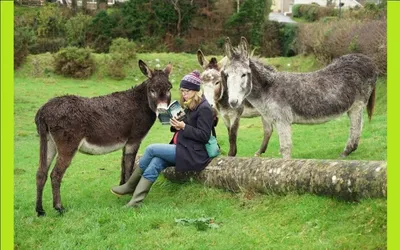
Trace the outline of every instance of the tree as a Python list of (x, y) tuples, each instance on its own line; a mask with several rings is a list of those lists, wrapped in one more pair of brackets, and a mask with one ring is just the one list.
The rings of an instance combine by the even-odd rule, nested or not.
[(87, 0), (82, 0), (82, 9), (85, 14), (87, 13)]
[(73, 15), (75, 15), (77, 11), (77, 0), (71, 0), (71, 8)]
[(234, 33), (249, 38), (249, 39), (253, 45), (259, 46), (261, 45), (262, 35), (264, 31), (264, 26), (269, 14), (271, 5), (271, 0), (245, 0), (239, 10), (239, 12), (232, 15), (227, 22), (227, 26), (235, 29)]
[(179, 4), (179, 0), (170, 0), (173, 5), (174, 8), (177, 13), (178, 17), (176, 28), (177, 30), (177, 36), (180, 37), (181, 29), (181, 25), (182, 19), (181, 10)]

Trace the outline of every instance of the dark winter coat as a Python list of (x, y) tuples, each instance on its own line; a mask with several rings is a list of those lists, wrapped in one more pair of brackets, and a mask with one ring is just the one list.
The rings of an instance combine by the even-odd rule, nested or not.
[[(178, 134), (176, 150), (176, 171), (200, 171), (204, 169), (211, 160), (208, 155), (205, 146), (210, 137), (212, 128), (214, 122), (212, 109), (207, 100), (203, 96), (203, 98), (199, 105), (193, 110), (186, 110), (187, 115), (184, 121), (186, 123), (184, 130), (180, 130)], [(173, 126), (170, 130), (174, 131)]]

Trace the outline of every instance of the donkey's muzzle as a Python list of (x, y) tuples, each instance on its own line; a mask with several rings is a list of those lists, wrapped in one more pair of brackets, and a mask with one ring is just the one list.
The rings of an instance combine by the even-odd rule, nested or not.
[(233, 100), (230, 100), (229, 103), (230, 107), (231, 105), (231, 108), (237, 108), (239, 105), (239, 103), (237, 99)]

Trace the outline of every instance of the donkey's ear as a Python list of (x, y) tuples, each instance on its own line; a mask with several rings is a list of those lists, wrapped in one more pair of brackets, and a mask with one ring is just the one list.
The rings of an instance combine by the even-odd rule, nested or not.
[(165, 68), (163, 71), (168, 75), (172, 72), (172, 69), (173, 67), (170, 61), (169, 63)]
[(153, 74), (152, 70), (141, 60), (139, 60), (138, 64), (141, 71), (146, 77), (151, 78)]
[(225, 42), (225, 53), (229, 60), (230, 59), (232, 58), (233, 50), (229, 37), (226, 37)]
[(218, 67), (220, 70), (223, 69), (226, 64), (227, 64), (228, 60), (227, 56), (223, 57), (218, 63)]
[(248, 43), (245, 37), (241, 37), (241, 40), (239, 46), (241, 50), (241, 54), (247, 59), (249, 58), (248, 47)]
[(199, 49), (197, 52), (197, 58), (200, 65), (201, 66), (202, 66), (204, 70), (206, 67), (209, 63), (207, 59), (205, 57), (201, 50)]

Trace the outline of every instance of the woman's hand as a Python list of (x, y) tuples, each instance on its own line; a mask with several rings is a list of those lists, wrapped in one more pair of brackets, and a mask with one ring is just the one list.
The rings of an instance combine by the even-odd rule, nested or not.
[(177, 119), (173, 118), (171, 118), (170, 121), (171, 126), (173, 126), (176, 130), (180, 130), (185, 128), (185, 123), (182, 121), (178, 121)]

